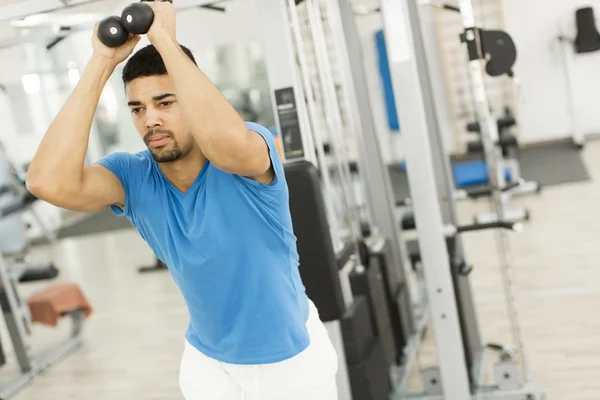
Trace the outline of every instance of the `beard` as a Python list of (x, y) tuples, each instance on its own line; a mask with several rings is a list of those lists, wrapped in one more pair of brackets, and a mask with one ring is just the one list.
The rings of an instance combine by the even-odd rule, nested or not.
[[(181, 158), (184, 153), (176, 140), (172, 131), (160, 129), (154, 129), (147, 132), (143, 139), (145, 144), (150, 150), (153, 157), (156, 162), (161, 163), (173, 162)], [(149, 141), (155, 136), (160, 136), (168, 136), (171, 140), (165, 145), (160, 148), (150, 148)]]

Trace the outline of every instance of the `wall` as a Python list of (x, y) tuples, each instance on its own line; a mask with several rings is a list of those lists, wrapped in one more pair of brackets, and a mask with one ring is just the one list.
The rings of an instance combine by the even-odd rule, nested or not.
[[(521, 141), (532, 142), (570, 136), (570, 128), (564, 72), (561, 62), (560, 49), (556, 40), (560, 30), (572, 37), (574, 36), (574, 14), (576, 9), (588, 5), (594, 7), (597, 15), (600, 10), (600, 0), (575, 1), (519, 0), (504, 0), (505, 8), (506, 29), (514, 38), (518, 51), (518, 57), (515, 72), (521, 84), (520, 103)], [(600, 93), (600, 76), (598, 72), (600, 65), (600, 52), (572, 57), (572, 86), (576, 101), (575, 107), (580, 125), (585, 133), (600, 133), (600, 114), (598, 110), (598, 93)]]

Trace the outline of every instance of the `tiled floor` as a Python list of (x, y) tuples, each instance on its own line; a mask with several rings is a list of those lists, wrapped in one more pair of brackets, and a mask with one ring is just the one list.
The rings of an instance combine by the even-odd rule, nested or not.
[[(136, 267), (153, 262), (152, 253), (134, 231), (124, 231), (114, 234), (65, 240), (53, 250), (53, 255), (61, 269), (61, 280), (75, 280), (81, 285), (95, 308), (95, 313), (86, 326), (86, 343), (81, 349), (50, 369), (15, 398), (19, 400), (180, 399), (177, 377), (187, 315), (181, 296), (167, 272), (139, 275)], [(524, 233), (511, 235), (510, 252), (513, 260), (514, 286), (517, 293), (518, 313), (529, 364), (535, 383), (547, 391), (549, 399), (600, 400), (600, 320), (596, 308), (600, 303), (600, 210), (600, 184), (593, 180), (586, 183), (546, 188), (541, 195), (521, 198), (515, 202), (531, 208), (532, 218)], [(510, 342), (493, 233), (474, 233), (466, 236), (466, 251), (475, 268), (471, 274), (484, 341)], [(34, 348), (42, 348), (66, 333), (67, 325), (54, 329), (35, 327), (33, 340)], [(593, 142), (583, 151), (593, 179), (600, 173), (600, 142)], [(458, 206), (466, 222), (475, 211), (485, 209), (485, 202), (463, 202)], [(0, 369), (0, 380), (4, 380), (17, 370), (11, 358), (10, 364)], [(0, 333), (6, 352), (11, 354), (10, 341), (2, 325)], [(25, 296), (44, 285), (31, 284), (21, 287)], [(49, 249), (40, 249), (35, 256), (43, 257)]]

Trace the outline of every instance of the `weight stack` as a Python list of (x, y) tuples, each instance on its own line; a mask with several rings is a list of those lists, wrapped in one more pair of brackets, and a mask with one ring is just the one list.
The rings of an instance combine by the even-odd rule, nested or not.
[(390, 320), (397, 352), (396, 357), (399, 363), (403, 355), (403, 350), (407, 343), (413, 327), (409, 318), (411, 304), (406, 292), (407, 288), (406, 283), (400, 280), (399, 274), (390, 263), (391, 258), (390, 254), (391, 248), (386, 240), (384, 244), (375, 250), (370, 250), (370, 263), (379, 262), (384, 280), (386, 296), (388, 305)]
[(344, 349), (346, 358), (346, 362), (349, 366), (362, 363), (363, 357), (372, 341), (375, 337), (370, 317), (368, 302), (366, 296), (358, 296), (354, 298), (353, 303), (341, 320), (341, 328), (344, 345)]
[(348, 370), (353, 400), (387, 400), (392, 390), (389, 373), (388, 365), (385, 359), (384, 351), (381, 345), (379, 338), (372, 338), (372, 339), (363, 355), (363, 361), (353, 365), (348, 365)]
[(352, 271), (349, 276), (352, 292), (354, 297), (361, 296), (365, 296), (368, 301), (371, 322), (375, 335), (379, 338), (386, 362), (388, 368), (397, 362), (397, 351), (394, 339), (391, 325), (390, 316), (380, 264), (376, 258), (372, 258), (367, 269), (362, 266), (360, 266)]

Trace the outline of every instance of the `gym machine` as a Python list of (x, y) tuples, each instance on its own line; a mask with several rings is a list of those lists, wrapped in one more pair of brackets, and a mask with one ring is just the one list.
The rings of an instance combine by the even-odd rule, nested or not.
[[(8, 382), (0, 385), (0, 399), (6, 400), (13, 397), (47, 369), (64, 357), (76, 350), (83, 344), (83, 326), (85, 317), (89, 315), (89, 311), (79, 308), (66, 309), (62, 315), (71, 319), (71, 330), (67, 339), (57, 344), (53, 348), (45, 349), (37, 354), (34, 354), (29, 338), (32, 324), (30, 306), (35, 302), (22, 298), (19, 293), (18, 286), (23, 277), (23, 270), (19, 270), (18, 266), (9, 264), (4, 257), (0, 255), (0, 305), (11, 339), (12, 345), (19, 367), (20, 374)], [(24, 205), (22, 201), (16, 201), (13, 203), (0, 207), (0, 220), (23, 211)], [(37, 293), (37, 299), (42, 302), (51, 295), (51, 291), (57, 292), (66, 286), (53, 286), (48, 291)], [(0, 365), (6, 364), (6, 357), (0, 343)], [(38, 280), (48, 278), (39, 276), (35, 278), (30, 277), (27, 281)]]
[[(396, 95), (398, 115), (403, 124), (405, 150), (408, 166), (407, 170), (411, 192), (411, 201), (415, 217), (415, 227), (426, 284), (428, 301), (436, 343), (439, 366), (423, 371), (424, 392), (412, 394), (399, 390), (394, 398), (461, 399), (541, 399), (545, 396), (529, 379), (515, 318), (516, 311), (509, 281), (510, 265), (503, 265), (501, 269), (514, 336), (517, 346), (517, 356), (507, 358), (507, 351), (494, 366), (495, 385), (487, 386), (482, 382), (483, 352), (484, 347), (480, 340), (475, 313), (465, 313), (472, 304), (472, 296), (457, 284), (456, 270), (450, 268), (454, 256), (448, 249), (447, 236), (454, 237), (461, 229), (447, 229), (454, 226), (452, 183), (446, 156), (441, 143), (423, 43), (418, 4), (415, 0), (382, 0), (381, 7), (394, 91)], [(496, 222), (514, 227), (506, 215), (502, 194), (505, 187), (503, 172), (498, 170), (496, 160), (499, 156), (497, 124), (491, 117), (483, 83), (482, 62), (487, 59), (481, 48), (481, 30), (476, 28), (470, 0), (460, 0), (459, 7), (464, 27), (464, 40), (469, 50), (469, 71), (477, 104), (477, 115), (481, 125), (483, 145), (488, 163), (490, 182), (497, 215)], [(507, 230), (495, 225), (499, 237), (505, 245)], [(510, 347), (493, 345), (492, 347), (506, 349)], [(485, 228), (478, 223), (473, 229)]]
[[(528, 220), (530, 215), (528, 210), (511, 208), (509, 200), (513, 196), (541, 192), (541, 186), (538, 182), (525, 180), (521, 175), (518, 158), (519, 143), (516, 137), (510, 133), (509, 129), (518, 123), (509, 110), (505, 110), (504, 116), (494, 120), (488, 110), (486, 114), (492, 121), (482, 120), (482, 115), (476, 111), (477, 120), (466, 125), (466, 131), (480, 135), (478, 139), (469, 142), (467, 148), (469, 153), (484, 153), (484, 165), (491, 175), (495, 169), (496, 178), (500, 186), (495, 186), (488, 173), (488, 187), (483, 189), (477, 188), (471, 193), (471, 189), (460, 189), (454, 199), (475, 198), (496, 192), (501, 200), (497, 205), (502, 207), (503, 213), (502, 220), (519, 221)], [(515, 43), (507, 32), (499, 30), (488, 30), (477, 27), (473, 27), (460, 35), (461, 43), (466, 44), (470, 61), (476, 48), (468, 45), (467, 35), (478, 34), (477, 40), (482, 59), (485, 60), (485, 72), (492, 77), (507, 76), (514, 79), (513, 67), (517, 58), (517, 51)], [(493, 123), (496, 129), (492, 132), (492, 140), (495, 148), (493, 159), (490, 152), (486, 150), (482, 130), (482, 125), (488, 126)], [(460, 13), (461, 8), (437, 1), (426, 1), (420, 4)], [(497, 220), (498, 216), (494, 213), (480, 214), (474, 218), (476, 223), (486, 223)], [(475, 96), (477, 91), (476, 84), (469, 73), (470, 86), (475, 104), (475, 109), (479, 107)], [(463, 166), (457, 166), (455, 170), (456, 175), (462, 170)], [(471, 168), (468, 162), (466, 168)]]
[(50, 262), (35, 264), (28, 263), (25, 258), (27, 246), (23, 224), (21, 216), (22, 212), (28, 212), (42, 232), (47, 242), (52, 246), (56, 241), (56, 236), (53, 230), (47, 227), (42, 218), (35, 209), (34, 205), (38, 199), (27, 190), (24, 180), (18, 170), (8, 159), (4, 146), (0, 143), (0, 207), (15, 200), (19, 200), (23, 206), (20, 214), (16, 213), (4, 219), (0, 224), (0, 251), (14, 264), (13, 271), (18, 271), (19, 281), (23, 283), (40, 279), (52, 279), (58, 276), (59, 272), (54, 263)]
[[(19, 283), (54, 279), (58, 275), (58, 271), (51, 262), (38, 265), (25, 264), (23, 254), (26, 249), (25, 230), (22, 219), (22, 213), (31, 209), (31, 205), (38, 199), (31, 195), (16, 177), (16, 171), (9, 162), (4, 151), (0, 150), (0, 305), (12, 343), (12, 347), (21, 373), (9, 382), (0, 385), (0, 399), (11, 398), (43, 372), (63, 357), (78, 348), (83, 343), (82, 332), (84, 318), (90, 314), (90, 309), (76, 306), (83, 304), (74, 300), (83, 295), (76, 285), (65, 283), (50, 286), (26, 299), (22, 298), (19, 292)], [(61, 317), (69, 317), (72, 323), (70, 335), (62, 342), (35, 355), (29, 340), (32, 322), (53, 325), (58, 322), (50, 318), (32, 318), (32, 310), (47, 309), (53, 305), (52, 300), (62, 297), (62, 303), (60, 307)], [(51, 231), (45, 228), (40, 218), (38, 219), (46, 236), (52, 244), (56, 238)], [(8, 360), (0, 343), (0, 365), (5, 365)], [(65, 294), (71, 300), (65, 300)], [(9, 258), (8, 252), (14, 253)]]

